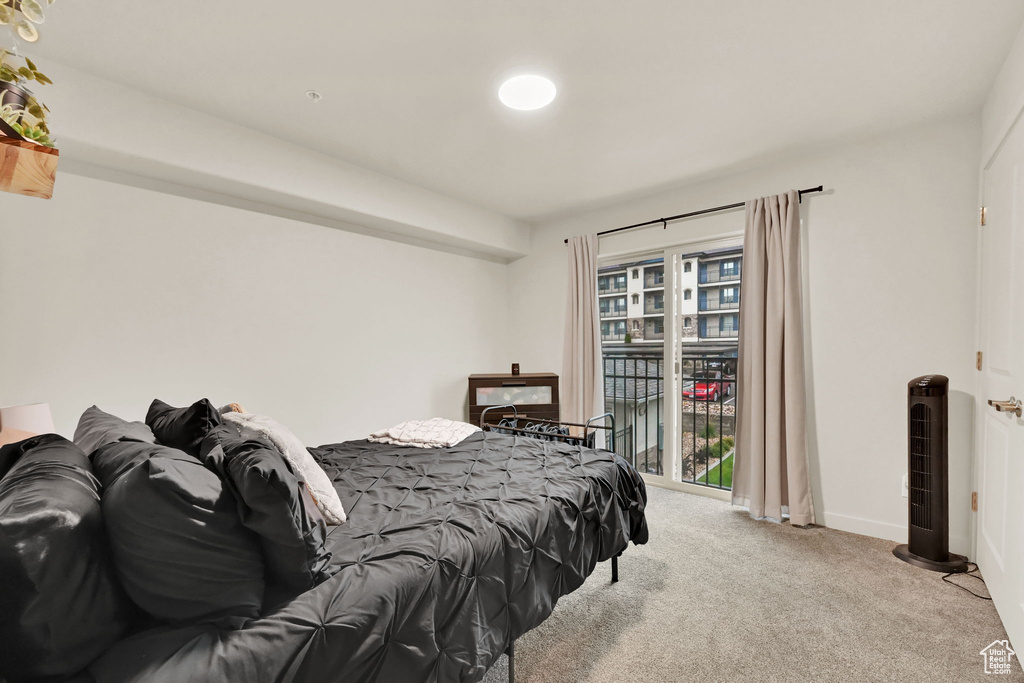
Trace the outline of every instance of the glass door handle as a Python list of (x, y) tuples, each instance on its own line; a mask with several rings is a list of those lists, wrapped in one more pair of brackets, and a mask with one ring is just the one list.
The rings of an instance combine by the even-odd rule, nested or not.
[(998, 412), (1007, 412), (1015, 414), (1018, 418), (1024, 416), (1024, 407), (1021, 400), (1016, 399), (1012, 395), (1008, 401), (1001, 401), (989, 399), (988, 402), (989, 405), (995, 407)]

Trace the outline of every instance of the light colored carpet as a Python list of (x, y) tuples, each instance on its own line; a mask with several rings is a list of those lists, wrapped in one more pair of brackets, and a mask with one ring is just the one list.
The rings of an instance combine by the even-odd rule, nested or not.
[[(986, 676), (979, 652), (993, 640), (1007, 638), (993, 605), (942, 582), (940, 574), (910, 567), (890, 554), (894, 543), (822, 528), (805, 529), (752, 520), (746, 513), (720, 501), (649, 486), (649, 544), (629, 548), (620, 559), (620, 583), (610, 584), (610, 563), (602, 563), (582, 588), (562, 599), (547, 622), (520, 638), (516, 645), (516, 683), (728, 681), (810, 682), (1024, 680), (1017, 662), (1015, 675)], [(483, 680), (487, 683), (507, 682), (507, 660), (503, 655)], [(962, 577), (957, 580), (977, 591), (986, 592), (981, 581)]]

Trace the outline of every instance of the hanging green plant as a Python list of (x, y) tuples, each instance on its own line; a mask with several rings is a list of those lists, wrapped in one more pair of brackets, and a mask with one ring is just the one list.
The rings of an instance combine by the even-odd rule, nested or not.
[(0, 49), (0, 133), (10, 137), (19, 137), (27, 141), (50, 147), (54, 146), (47, 123), (49, 109), (28, 89), (27, 84), (33, 81), (43, 85), (52, 84), (51, 80), (39, 70), (32, 60), (26, 57), (21, 57), (8, 50)]
[(21, 43), (34, 43), (39, 40), (38, 26), (46, 20), (55, 0), (0, 0), (0, 31), (7, 39), (0, 39), (0, 164), (5, 172), (0, 177), (0, 191), (47, 199), (52, 197), (59, 156), (49, 129), (49, 108), (35, 96), (32, 88), (53, 84), (51, 79), (39, 70), (36, 64), (20, 52)]
[(56, 0), (38, 0), (0, 0), (0, 25), (8, 26), (11, 33), (26, 42), (33, 43), (39, 40), (40, 35), (37, 26), (43, 24), (50, 7)]
[[(51, 80), (44, 74), (40, 72), (34, 63), (27, 57), (21, 58), (8, 50), (4, 49), (0, 51), (0, 80), (7, 82), (17, 83), (21, 81), (36, 81), (42, 84), (52, 84)], [(18, 59), (22, 60), (22, 66), (17, 64)]]

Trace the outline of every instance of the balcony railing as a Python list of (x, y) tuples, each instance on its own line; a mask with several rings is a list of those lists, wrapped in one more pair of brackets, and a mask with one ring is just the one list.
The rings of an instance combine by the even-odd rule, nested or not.
[(738, 338), (738, 329), (734, 329), (728, 328), (724, 329), (714, 328), (708, 328), (699, 332), (700, 338), (705, 339), (734, 338), (733, 339)]
[(644, 307), (644, 315), (655, 314), (663, 314), (665, 309), (663, 300), (660, 306), (651, 301), (646, 301)]
[[(680, 369), (682, 416), (680, 435), (680, 453), (676, 454), (678, 481), (726, 490), (731, 489), (735, 439), (734, 407), (736, 359), (718, 355), (684, 354)], [(665, 469), (664, 431), (665, 387), (663, 375), (665, 365), (663, 348), (628, 346), (605, 350), (603, 361), (606, 410), (615, 414), (617, 424), (621, 430), (616, 433), (613, 447), (616, 453), (635, 464), (639, 471), (662, 476)]]
[(732, 488), (732, 466), (734, 458), (735, 432), (736, 358), (696, 354), (691, 356), (684, 355), (681, 365), (682, 407), (679, 480), (687, 483), (728, 490)]
[(736, 300), (713, 300), (701, 301), (699, 304), (698, 310), (702, 312), (709, 311), (732, 310), (739, 310), (739, 299)]
[(620, 285), (616, 284), (603, 284), (599, 283), (599, 295), (619, 293), (623, 293), (627, 291), (627, 286), (624, 282)]
[(620, 308), (616, 308), (610, 309), (605, 310), (603, 309), (599, 311), (601, 318), (620, 317), (625, 317), (627, 314), (627, 310), (624, 306)]
[(620, 334), (602, 334), (601, 337), (602, 341), (624, 341), (625, 337), (625, 333)]
[(603, 359), (605, 398), (605, 409), (615, 415), (616, 423), (623, 430), (615, 434), (614, 451), (635, 465), (639, 471), (660, 476), (663, 472), (663, 420), (659, 406), (663, 403), (664, 381), (662, 374), (664, 359), (663, 349), (658, 347), (636, 347), (629, 345), (623, 348), (605, 351)]
[(705, 270), (700, 271), (698, 275), (698, 280), (699, 284), (708, 284), (713, 283), (739, 281), (741, 278), (741, 268), (738, 268), (734, 271), (729, 271), (723, 274), (716, 269), (711, 271)]

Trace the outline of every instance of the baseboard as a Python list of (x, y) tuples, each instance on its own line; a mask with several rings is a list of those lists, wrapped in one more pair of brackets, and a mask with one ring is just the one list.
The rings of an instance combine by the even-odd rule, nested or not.
[[(908, 542), (908, 530), (906, 526), (888, 523), (852, 516), (825, 512), (824, 517), (824, 526), (832, 529), (903, 543)], [(951, 535), (949, 546), (951, 552), (970, 556), (970, 540), (967, 536)]]
[(908, 531), (906, 526), (876, 521), (858, 517), (834, 513), (824, 512), (824, 525), (829, 528), (852, 533), (903, 543), (907, 543)]
[[(895, 524), (848, 515), (825, 512), (816, 520), (820, 524), (831, 529), (902, 543), (908, 543), (908, 529), (906, 525)], [(641, 473), (641, 477), (650, 485), (715, 498), (726, 501), (731, 501), (731, 492), (702, 486), (671, 481), (663, 477)], [(971, 542), (968, 536), (950, 535), (949, 551), (971, 557)]]

